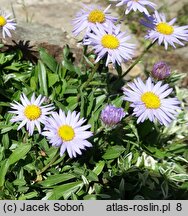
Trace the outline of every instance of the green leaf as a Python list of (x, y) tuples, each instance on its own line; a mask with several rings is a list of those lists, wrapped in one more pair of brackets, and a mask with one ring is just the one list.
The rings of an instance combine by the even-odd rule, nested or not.
[(31, 77), (30, 80), (30, 86), (34, 92), (37, 88), (37, 84), (35, 78), (36, 77)]
[(118, 96), (117, 98), (112, 101), (113, 102), (111, 103), (117, 107), (121, 107), (123, 102), (123, 97)]
[[(10, 125), (4, 125), (4, 127), (1, 131), (1, 134), (7, 133), (8, 131), (15, 130), (17, 129), (17, 125), (13, 125), (9, 126)], [(1, 129), (1, 125), (0, 127)]]
[(10, 103), (8, 102), (0, 102), (0, 106), (10, 107)]
[(67, 106), (64, 106), (63, 104), (56, 100), (54, 100), (56, 106), (60, 109), (61, 109), (66, 112), (67, 110), (68, 112), (68, 110)]
[(105, 162), (103, 161), (99, 161), (96, 165), (94, 169), (93, 170), (94, 173), (98, 175), (101, 173), (105, 165)]
[(122, 146), (120, 146), (116, 145), (116, 146), (109, 147), (106, 152), (106, 153), (101, 157), (107, 160), (112, 159), (118, 158), (125, 150), (126, 149)]
[(8, 82), (10, 79), (13, 79), (20, 82), (24, 82), (26, 79), (30, 77), (30, 74), (28, 73), (21, 73), (23, 74), (17, 73), (10, 73), (8, 74), (3, 76), (4, 83)]
[(0, 146), (0, 160), (1, 162), (4, 156), (5, 147), (4, 146)]
[(122, 75), (122, 67), (117, 64), (116, 63), (115, 68), (118, 73), (119, 77)]
[(71, 55), (70, 49), (68, 45), (66, 45), (63, 50), (63, 59), (62, 63), (64, 70), (65, 68), (70, 71), (79, 74), (77, 75), (81, 75), (81, 71), (79, 67), (76, 67), (73, 63), (73, 59), (71, 57), (72, 53)]
[(42, 61), (51, 71), (55, 73), (57, 69), (58, 64), (57, 63), (55, 59), (50, 55), (47, 53), (45, 49), (41, 48), (39, 52), (40, 53), (40, 57)]
[(95, 100), (94, 95), (94, 94), (92, 91), (88, 97), (89, 99), (89, 104), (87, 108), (87, 117), (92, 111), (93, 105)]
[(101, 95), (97, 97), (96, 100), (96, 106), (94, 110), (94, 112), (97, 111), (100, 106), (104, 104), (104, 100), (106, 99), (106, 95)]
[(25, 155), (29, 152), (31, 148), (31, 144), (21, 144), (18, 148), (14, 150), (8, 159), (10, 165), (14, 164), (15, 163), (21, 159), (23, 159)]
[(64, 93), (65, 92), (67, 87), (67, 83), (65, 79), (61, 79), (62, 84), (63, 82), (61, 92), (61, 97), (63, 97)]
[(67, 60), (64, 60), (62, 63), (64, 67), (68, 70), (72, 72), (76, 72), (76, 74), (78, 70), (77, 69), (73, 64), (73, 63)]
[(99, 180), (97, 174), (92, 171), (89, 171), (89, 175), (87, 177), (88, 180), (91, 181), (98, 181)]
[(125, 187), (125, 182), (124, 178), (122, 178), (120, 183), (119, 186), (119, 190), (121, 199), (124, 199), (125, 197), (125, 189), (126, 185)]
[(62, 174), (58, 174), (50, 176), (45, 180), (39, 183), (44, 187), (50, 187), (54, 185), (59, 184), (59, 183), (67, 181), (72, 179), (76, 177), (75, 176), (71, 174), (63, 173)]
[(169, 198), (168, 197), (169, 187), (168, 186), (168, 182), (166, 180), (162, 182), (161, 187), (162, 192), (165, 199)]
[(87, 194), (89, 195), (84, 196), (84, 200), (97, 200), (97, 195), (91, 194)]
[(13, 70), (14, 71), (19, 71), (22, 67), (23, 66), (22, 63), (18, 62), (12, 62), (12, 64), (10, 65), (5, 67), (4, 69), (9, 71)]
[(78, 92), (77, 88), (74, 86), (68, 86), (65, 91), (64, 94), (77, 94)]
[(5, 160), (1, 162), (0, 171), (0, 186), (1, 188), (4, 184), (5, 180), (5, 176), (9, 168), (9, 161), (7, 160)]
[(31, 199), (35, 197), (38, 197), (38, 192), (34, 191), (34, 192), (27, 193), (22, 195), (17, 199), (19, 200), (24, 200)]
[(188, 190), (188, 182), (184, 182), (180, 187), (181, 189)]
[(170, 179), (174, 181), (181, 182), (188, 181), (188, 174), (175, 174), (168, 177), (170, 178)]
[(4, 133), (6, 134), (3, 134), (2, 139), (2, 143), (6, 150), (7, 149), (9, 148), (9, 138), (8, 133)]
[[(76, 193), (81, 187), (82, 189), (83, 183), (82, 181), (77, 181), (79, 182), (75, 182), (64, 184), (63, 185), (54, 187), (54, 189), (50, 192), (50, 196), (46, 197), (50, 200), (57, 200), (61, 198), (62, 196), (65, 200), (67, 199), (74, 193)], [(45, 199), (44, 197), (43, 199)]]
[(59, 76), (57, 75), (58, 74), (48, 73), (48, 81), (49, 87), (53, 86), (58, 80), (59, 82)]
[(69, 97), (68, 97), (66, 101), (70, 104), (74, 104), (77, 103), (77, 96), (71, 96)]
[(6, 57), (4, 53), (1, 53), (0, 58), (0, 64), (2, 65), (11, 61), (12, 59), (13, 61), (13, 59), (15, 55), (15, 54), (10, 55), (6, 55)]
[(84, 59), (88, 65), (92, 68), (94, 67), (94, 64), (90, 61), (88, 57), (84, 55), (84, 57), (83, 55)]
[(26, 183), (27, 182), (23, 179), (15, 179), (17, 180), (13, 181), (13, 184), (19, 186), (24, 186)]
[(38, 65), (38, 70), (39, 82), (41, 90), (46, 96), (48, 96), (48, 92), (47, 81), (47, 74), (46, 69), (43, 63), (39, 60)]

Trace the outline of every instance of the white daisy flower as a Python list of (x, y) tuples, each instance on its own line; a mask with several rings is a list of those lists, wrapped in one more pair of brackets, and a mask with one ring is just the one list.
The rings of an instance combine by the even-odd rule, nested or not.
[(166, 98), (172, 91), (173, 89), (168, 87), (170, 86), (167, 84), (162, 85), (162, 81), (160, 81), (155, 84), (152, 82), (151, 78), (148, 78), (145, 85), (143, 82), (140, 78), (138, 78), (134, 80), (134, 82), (126, 84), (131, 88), (123, 88), (123, 90), (125, 95), (124, 100), (131, 102), (130, 106), (134, 108), (133, 113), (137, 118), (138, 116), (137, 123), (142, 122), (143, 122), (147, 119), (148, 119), (153, 122), (157, 119), (159, 120), (160, 124), (162, 124), (166, 126), (170, 124), (172, 120), (176, 118), (177, 112), (180, 108), (179, 106), (180, 102), (175, 98)]
[(175, 43), (180, 44), (178, 45), (184, 46), (184, 45), (181, 41), (181, 40), (188, 41), (188, 25), (179, 27), (174, 25), (176, 18), (173, 19), (169, 22), (166, 21), (166, 16), (162, 13), (158, 13), (156, 10), (153, 16), (146, 17), (147, 20), (146, 21), (142, 20), (141, 23), (147, 27), (149, 28), (148, 33), (146, 36), (146, 39), (151, 39), (154, 43), (154, 41), (158, 40), (158, 44), (161, 45), (163, 42), (166, 50), (168, 48), (168, 44), (176, 48)]
[(84, 9), (83, 9), (77, 14), (75, 19), (73, 20), (74, 30), (73, 28), (73, 33), (76, 37), (81, 31), (86, 30), (86, 34), (91, 31), (96, 24), (96, 23), (100, 23), (104, 28), (108, 28), (108, 25), (117, 21), (117, 18), (115, 18), (109, 15), (108, 11), (111, 5), (109, 5), (104, 11), (100, 8), (102, 7), (92, 5), (88, 7), (89, 6), (84, 5)]
[(109, 25), (108, 30), (105, 30), (102, 25), (98, 24), (97, 23), (95, 27), (93, 27), (92, 32), (87, 34), (87, 39), (85, 39), (83, 43), (86, 45), (92, 45), (94, 49), (97, 56), (96, 62), (105, 57), (106, 57), (106, 66), (110, 63), (121, 65), (122, 62), (125, 62), (131, 59), (132, 59), (133, 55), (134, 55), (135, 45), (130, 43), (125, 42), (130, 39), (131, 39), (131, 36), (125, 36), (126, 33), (120, 31), (120, 26), (119, 26), (115, 28), (114, 29), (112, 25)]
[(0, 28), (2, 31), (2, 35), (4, 39), (6, 36), (11, 37), (11, 33), (10, 30), (15, 30), (16, 28), (16, 24), (14, 20), (15, 19), (10, 19), (8, 18), (12, 15), (11, 14), (7, 14), (3, 11), (0, 10)]
[(153, 3), (153, 2), (146, 0), (117, 0), (119, 3), (115, 6), (119, 6), (126, 5), (127, 7), (127, 8), (125, 12), (125, 14), (128, 14), (130, 11), (134, 10), (132, 11), (137, 11), (137, 10), (146, 14), (147, 15), (149, 15), (149, 13), (146, 7), (150, 8), (151, 10), (155, 10), (156, 4)]
[(67, 116), (65, 114), (62, 110), (59, 110), (59, 114), (55, 112), (52, 115), (52, 116), (47, 119), (44, 130), (45, 130), (42, 134), (47, 137), (47, 138), (52, 145), (53, 146), (60, 147), (60, 156), (62, 156), (67, 149), (68, 155), (71, 157), (69, 158), (76, 157), (76, 154), (82, 155), (81, 149), (85, 149), (85, 147), (92, 147), (92, 144), (88, 141), (86, 139), (92, 136), (92, 132), (86, 130), (92, 126), (88, 125), (80, 126), (87, 120), (83, 118), (79, 119), (80, 117), (80, 113), (76, 114), (75, 110), (71, 113), (69, 110)]
[(28, 99), (25, 94), (22, 94), (20, 97), (22, 104), (21, 104), (16, 101), (15, 102), (10, 104), (12, 109), (14, 109), (14, 111), (10, 111), (8, 112), (18, 115), (13, 117), (12, 116), (11, 122), (21, 122), (17, 130), (18, 130), (24, 126), (26, 125), (26, 128), (29, 133), (29, 135), (32, 135), (34, 131), (35, 126), (36, 126), (40, 134), (41, 132), (41, 128), (40, 123), (41, 123), (45, 124), (47, 116), (47, 115), (51, 114), (51, 111), (55, 108), (51, 105), (53, 104), (44, 105), (46, 106), (41, 106), (41, 105), (44, 101), (47, 98), (40, 95), (35, 100), (35, 96), (34, 92), (30, 100)]

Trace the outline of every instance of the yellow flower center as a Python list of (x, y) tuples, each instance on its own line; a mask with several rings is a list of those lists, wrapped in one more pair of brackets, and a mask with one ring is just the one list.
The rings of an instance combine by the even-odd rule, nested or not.
[(58, 134), (61, 138), (63, 141), (70, 141), (74, 138), (75, 134), (73, 129), (72, 127), (67, 125), (62, 125), (64, 126), (60, 126), (58, 130)]
[(24, 111), (24, 115), (30, 120), (35, 120), (39, 118), (42, 113), (40, 108), (38, 106), (34, 105), (30, 105), (26, 106), (26, 107)]
[(4, 27), (2, 26), (6, 25), (7, 21), (6, 20), (3, 16), (0, 16), (0, 27)]
[(174, 28), (170, 25), (166, 23), (162, 22), (158, 24), (157, 23), (156, 29), (159, 33), (167, 35), (171, 35), (174, 31)]
[(160, 100), (158, 96), (152, 92), (147, 92), (145, 93), (141, 96), (142, 103), (143, 102), (145, 104), (146, 108), (151, 109), (155, 109), (159, 108), (161, 104)]
[(114, 35), (106, 34), (108, 35), (104, 35), (102, 38), (101, 42), (103, 46), (103, 47), (111, 49), (115, 49), (119, 47), (120, 41), (119, 43), (118, 37), (117, 39)]
[(105, 20), (105, 15), (102, 11), (98, 10), (94, 10), (92, 11), (91, 11), (88, 17), (88, 21), (94, 23), (98, 23), (96, 22), (100, 23), (103, 23)]

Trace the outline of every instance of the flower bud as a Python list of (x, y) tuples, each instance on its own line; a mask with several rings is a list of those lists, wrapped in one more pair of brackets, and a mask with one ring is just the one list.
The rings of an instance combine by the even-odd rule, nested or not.
[(101, 113), (101, 117), (100, 117), (104, 124), (108, 126), (114, 126), (120, 122), (121, 120), (126, 114), (123, 110), (123, 108), (118, 108), (114, 106), (110, 105), (107, 105), (102, 111)]
[(152, 75), (155, 79), (162, 80), (170, 76), (171, 71), (169, 65), (168, 67), (167, 63), (161, 61), (156, 63), (155, 63), (152, 70)]

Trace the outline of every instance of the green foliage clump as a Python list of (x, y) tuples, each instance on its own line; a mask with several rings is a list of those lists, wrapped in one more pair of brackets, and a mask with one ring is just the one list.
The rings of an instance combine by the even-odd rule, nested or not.
[[(167, 128), (147, 121), (137, 126), (135, 118), (127, 115), (120, 124), (111, 130), (103, 127), (100, 118), (101, 110), (108, 104), (112, 104), (118, 107), (123, 107), (125, 112), (132, 113), (128, 103), (123, 102), (121, 88), (124, 81), (116, 83), (118, 77), (110, 76), (108, 70), (103, 63), (99, 63), (97, 71), (93, 63), (93, 55), (83, 55), (80, 66), (76, 65), (70, 49), (67, 45), (63, 51), (62, 61), (58, 62), (43, 49), (39, 49), (39, 58), (37, 63), (25, 59), (21, 50), (0, 52), (0, 144), (0, 199), (24, 200), (37, 199), (83, 199), (87, 200), (106, 199), (185, 199), (188, 191), (188, 176), (187, 172), (188, 158), (188, 132), (186, 123), (188, 122), (187, 103), (188, 91), (179, 87), (179, 82), (182, 78), (182, 74), (175, 74), (169, 78), (169, 83), (176, 88), (177, 97), (181, 100), (183, 109), (178, 117), (171, 126)], [(81, 117), (86, 118), (94, 134), (90, 141), (94, 146), (84, 151), (82, 155), (74, 159), (70, 159), (66, 153), (61, 158), (58, 154), (59, 149), (51, 146), (44, 137), (35, 132), (33, 136), (29, 136), (25, 129), (17, 130), (18, 124), (11, 124), (10, 104), (13, 100), (18, 101), (22, 92), (30, 97), (34, 91), (37, 95), (41, 94), (47, 97), (47, 103), (54, 103), (57, 110), (61, 109), (66, 112), (75, 110), (81, 113)]]

